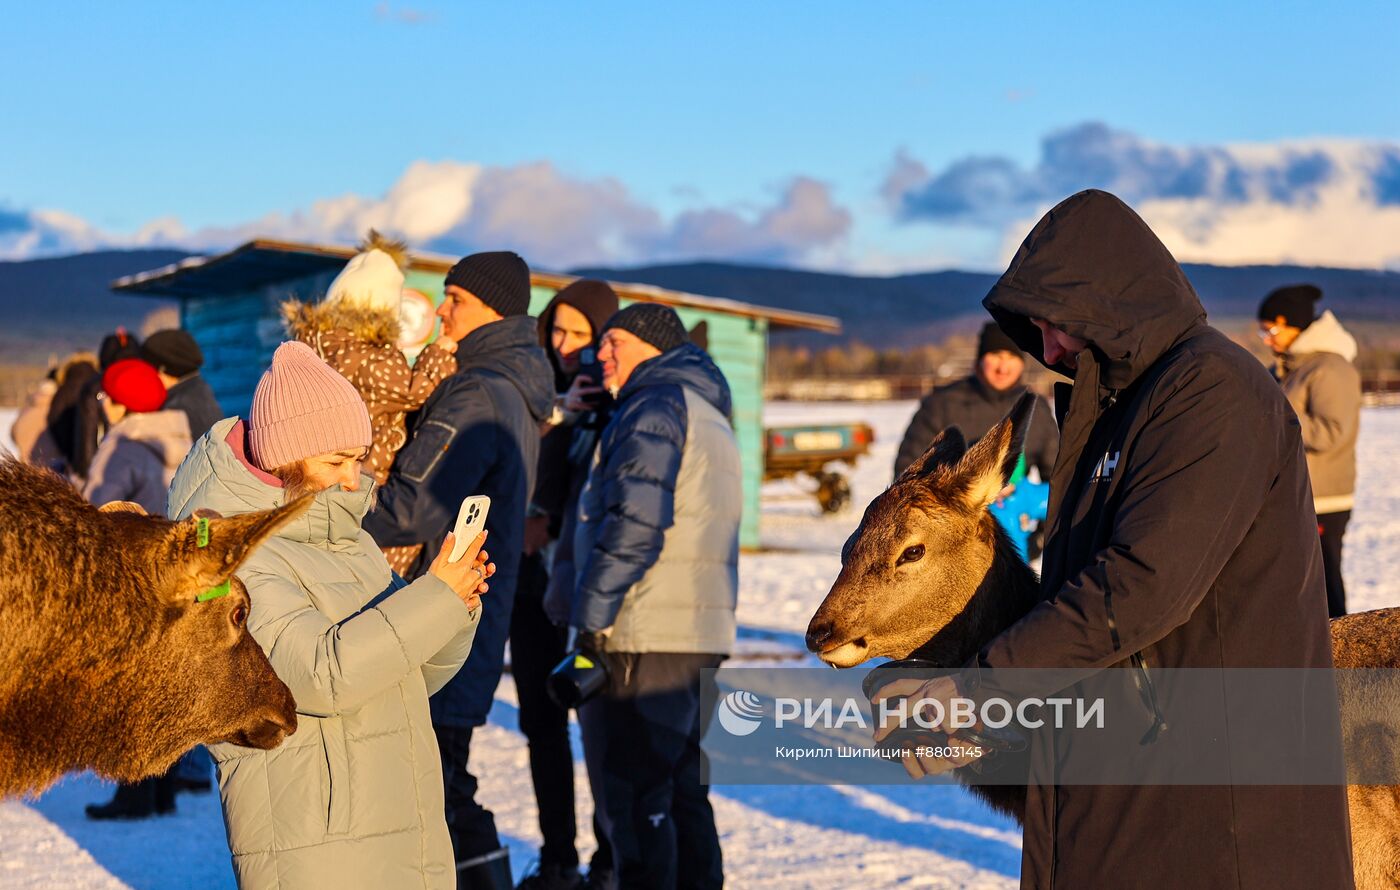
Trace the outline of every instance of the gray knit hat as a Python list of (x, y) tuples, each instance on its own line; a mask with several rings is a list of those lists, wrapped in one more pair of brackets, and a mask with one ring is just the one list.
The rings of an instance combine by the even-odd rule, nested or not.
[(689, 342), (689, 334), (675, 310), (668, 306), (651, 303), (636, 303), (617, 312), (606, 322), (600, 335), (613, 328), (625, 330), (664, 353)]

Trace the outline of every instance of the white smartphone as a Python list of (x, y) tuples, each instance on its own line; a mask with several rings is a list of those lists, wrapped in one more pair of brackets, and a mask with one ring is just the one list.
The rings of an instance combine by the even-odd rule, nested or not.
[(461, 505), (454, 530), (455, 542), (448, 561), (455, 562), (461, 559), (477, 536), (484, 528), (490, 505), (490, 497), (479, 495), (466, 497)]

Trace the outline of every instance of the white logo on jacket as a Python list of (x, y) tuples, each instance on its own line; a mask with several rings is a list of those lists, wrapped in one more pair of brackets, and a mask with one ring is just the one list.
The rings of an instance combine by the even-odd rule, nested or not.
[(1095, 467), (1090, 482), (1109, 481), (1118, 464), (1121, 451), (1105, 452)]

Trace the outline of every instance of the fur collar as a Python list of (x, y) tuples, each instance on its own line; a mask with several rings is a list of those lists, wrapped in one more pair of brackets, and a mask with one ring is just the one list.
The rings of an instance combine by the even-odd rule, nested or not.
[(311, 303), (293, 300), (282, 303), (282, 313), (289, 332), (298, 339), (308, 339), (315, 334), (340, 333), (373, 346), (396, 345), (400, 335), (401, 325), (395, 313), (387, 309), (372, 309), (351, 305), (339, 300)]

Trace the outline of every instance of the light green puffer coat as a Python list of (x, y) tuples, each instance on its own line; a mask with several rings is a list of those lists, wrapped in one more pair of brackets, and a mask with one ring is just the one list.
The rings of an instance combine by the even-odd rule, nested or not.
[[(439, 753), (430, 722), (428, 699), (456, 673), (470, 650), (480, 611), (469, 611), (448, 586), (431, 575), (396, 589), (383, 555), (359, 525), (371, 502), (372, 483), (362, 476), (363, 488), (353, 493), (336, 489), (318, 494), (311, 510), (257, 549), (237, 573), (251, 594), (250, 630), (297, 701), (298, 730), (280, 746), (267, 752), (226, 744), (213, 746), (234, 868), (241, 888), (454, 888), (456, 879), (453, 852), (446, 825)], [(167, 507), (171, 518), (185, 518), (201, 507), (231, 515), (280, 505), (283, 490), (258, 477), (242, 456), (243, 428), (237, 417), (221, 421), (196, 445), (175, 475)]]

